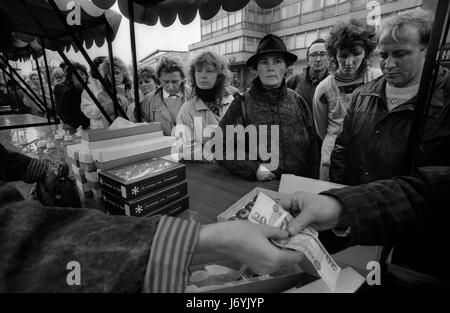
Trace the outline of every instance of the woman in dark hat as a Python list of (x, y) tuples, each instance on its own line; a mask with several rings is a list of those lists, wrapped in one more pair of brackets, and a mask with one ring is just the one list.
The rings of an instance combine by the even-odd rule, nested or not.
[[(258, 76), (253, 80), (250, 89), (241, 96), (236, 98), (219, 124), (222, 130), (223, 139), (222, 143), (223, 153), (220, 161), (216, 141), (216, 158), (220, 164), (229, 170), (248, 179), (264, 181), (278, 178), (285, 173), (317, 178), (319, 157), (316, 152), (316, 142), (312, 115), (305, 101), (297, 94), (286, 87), (285, 78), (288, 67), (296, 61), (297, 56), (287, 51), (285, 43), (278, 37), (268, 33), (259, 43), (256, 54), (248, 59), (247, 65), (257, 72)], [(227, 135), (227, 125), (233, 126), (238, 132), (237, 144), (231, 146), (231, 136), (235, 136), (235, 132)], [(241, 125), (246, 129), (239, 138), (239, 130)]]

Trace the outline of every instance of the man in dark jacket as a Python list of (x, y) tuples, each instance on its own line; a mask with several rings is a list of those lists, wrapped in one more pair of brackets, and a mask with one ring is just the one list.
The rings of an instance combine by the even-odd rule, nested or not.
[[(392, 263), (388, 268), (388, 272), (381, 276), (382, 287), (392, 283), (397, 287), (413, 291), (419, 288), (450, 288), (450, 254), (447, 247), (448, 221), (450, 217), (448, 206), (450, 199), (450, 167), (425, 167), (417, 170), (412, 177), (401, 177), (373, 182), (369, 184), (330, 190), (317, 195), (306, 193), (297, 193), (282, 200), (282, 206), (298, 216), (287, 226), (291, 235), (298, 233), (305, 227), (310, 224), (320, 231), (331, 229), (342, 236), (346, 246), (361, 245), (382, 245), (393, 242), (396, 247), (393, 254)], [(409, 258), (400, 258), (396, 250), (405, 250), (405, 244), (409, 251)]]
[[(356, 90), (353, 95), (348, 113), (344, 121), (343, 130), (337, 140), (331, 157), (330, 176), (331, 181), (349, 185), (354, 185), (395, 176), (408, 174), (408, 169), (405, 165), (407, 142), (411, 129), (420, 81), (432, 24), (432, 16), (422, 10), (399, 15), (383, 25), (378, 42), (381, 69), (385, 75)], [(417, 166), (450, 165), (450, 74), (448, 70), (440, 68), (426, 120), (418, 157), (415, 161)]]
[(305, 100), (311, 112), (313, 112), (313, 106), (312, 106), (315, 90), (318, 85), (324, 78), (328, 76), (328, 65), (329, 67), (328, 54), (325, 45), (326, 40), (319, 38), (312, 42), (308, 49), (307, 54), (308, 67), (304, 69), (302, 73), (290, 76), (286, 82), (287, 87), (293, 90)]

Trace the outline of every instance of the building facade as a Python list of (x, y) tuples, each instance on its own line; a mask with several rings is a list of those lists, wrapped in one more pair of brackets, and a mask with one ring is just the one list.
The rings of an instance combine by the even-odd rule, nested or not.
[(155, 50), (145, 57), (138, 62), (139, 67), (140, 66), (149, 66), (154, 69), (156, 70), (157, 67), (162, 57), (174, 58), (178, 60), (185, 68), (186, 69), (189, 63), (189, 57), (190, 55), (188, 51), (161, 50)]
[(247, 89), (251, 81), (256, 74), (246, 67), (245, 62), (256, 50), (259, 40), (269, 32), (282, 38), (290, 51), (298, 56), (298, 60), (290, 69), (290, 73), (300, 72), (306, 64), (306, 50), (310, 43), (317, 38), (322, 38), (326, 39), (332, 26), (341, 21), (345, 21), (351, 18), (362, 19), (374, 24), (394, 14), (420, 8), (425, 0), (380, 0), (376, 1), (370, 0), (285, 0), (279, 5), (272, 9), (262, 9), (252, 0), (247, 6), (237, 12), (226, 12), (222, 10), (210, 20), (201, 20), (201, 41), (189, 46), (190, 56), (206, 50), (212, 50), (222, 54), (228, 58), (233, 75), (231, 83), (242, 91)]

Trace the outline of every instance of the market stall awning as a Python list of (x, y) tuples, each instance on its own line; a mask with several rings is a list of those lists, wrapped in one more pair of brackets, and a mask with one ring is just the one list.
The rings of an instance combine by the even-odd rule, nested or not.
[[(0, 10), (10, 17), (13, 22), (12, 26), (13, 34), (13, 45), (4, 51), (9, 58), (14, 59), (24, 59), (29, 57), (33, 51), (39, 55), (42, 48), (42, 37), (46, 48), (55, 50), (55, 48), (43, 32), (33, 20), (25, 8), (20, 0), (13, 1), (4, 1), (0, 2)], [(80, 6), (80, 21), (71, 27), (75, 32), (82, 43), (89, 49), (94, 44), (99, 47), (103, 46), (106, 36), (106, 28), (111, 27), (113, 38), (117, 32), (121, 21), (121, 14), (109, 9), (103, 7), (99, 7), (90, 0), (77, 0)], [(58, 40), (60, 46), (68, 51), (72, 46), (76, 52), (79, 48), (75, 45), (51, 6), (46, 0), (25, 0), (28, 5), (43, 23), (51, 35)], [(69, 0), (55, 0), (55, 2), (66, 19), (69, 14), (74, 14), (73, 1)], [(115, 1), (109, 1), (111, 4)]]
[[(198, 11), (202, 20), (208, 20), (215, 16), (221, 8), (227, 12), (231, 12), (239, 10), (246, 6), (251, 0), (133, 0), (134, 12), (134, 20), (138, 23), (150, 25), (155, 25), (159, 20), (161, 24), (166, 27), (174, 23), (177, 16), (182, 24), (185, 25), (193, 21)], [(264, 9), (272, 8), (280, 4), (284, 0), (255, 0), (257, 5)], [(125, 17), (129, 18), (128, 4), (128, 0), (118, 0), (118, 5), (120, 10)], [(114, 1), (110, 0), (91, 0), (96, 4), (103, 7), (112, 6)]]

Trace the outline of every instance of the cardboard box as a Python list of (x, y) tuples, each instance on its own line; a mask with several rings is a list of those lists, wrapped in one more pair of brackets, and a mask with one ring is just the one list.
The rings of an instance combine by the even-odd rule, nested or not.
[(124, 199), (129, 201), (140, 197), (144, 194), (150, 193), (159, 189), (183, 180), (186, 178), (186, 172), (185, 165), (158, 158), (152, 158), (152, 159), (135, 163), (105, 171), (98, 171), (98, 177), (103, 189), (108, 191)]
[[(256, 275), (250, 268), (246, 267), (242, 275), (246, 279), (234, 280), (232, 276), (230, 280), (227, 284), (221, 283), (212, 283), (214, 284), (198, 287), (191, 287), (196, 283), (189, 282), (185, 292), (212, 293), (273, 293), (282, 292), (291, 288), (302, 286), (310, 283), (319, 279), (318, 277), (309, 273), (302, 268), (302, 266), (295, 266), (289, 268), (283, 269), (270, 275), (270, 279), (267, 275)], [(197, 265), (190, 268), (191, 273), (204, 270), (206, 266), (217, 265), (225, 267), (238, 272), (242, 269), (242, 264), (234, 260), (224, 260), (211, 264)]]
[(169, 203), (174, 201), (187, 195), (187, 181), (182, 181), (151, 193), (148, 193), (141, 197), (128, 201), (103, 189), (103, 198), (105, 202), (109, 204), (109, 206), (114, 206), (125, 211), (125, 215), (134, 216), (140, 216), (147, 215), (151, 211), (157, 210)]
[[(143, 217), (147, 217), (155, 215), (172, 215), (170, 216), (176, 215), (189, 208), (189, 196), (186, 196), (155, 209), (140, 216)], [(118, 215), (127, 215), (124, 209), (107, 200), (104, 200), (104, 204), (107, 214)]]
[(107, 140), (122, 137), (126, 137), (159, 131), (161, 130), (161, 123), (157, 122), (149, 123), (142, 125), (138, 125), (136, 126), (117, 129), (95, 129), (84, 131), (82, 133), (82, 142), (94, 142)]
[(106, 140), (97, 141), (91, 142), (82, 140), (81, 145), (87, 149), (91, 150), (108, 147), (116, 146), (129, 143), (131, 142), (142, 141), (148, 140), (164, 136), (162, 131), (160, 130), (158, 131), (150, 132), (136, 135), (123, 137), (113, 138)]
[(110, 161), (128, 157), (135, 155), (142, 154), (161, 149), (170, 148), (174, 145), (176, 138), (168, 136), (164, 136), (162, 137), (156, 138), (148, 140), (131, 142), (124, 144), (97, 149), (91, 150), (93, 160), (100, 162), (108, 162)]
[(266, 189), (257, 187), (245, 195), (233, 205), (216, 217), (218, 222), (236, 219), (247, 219), (248, 214), (249, 214), (254, 201), (259, 193), (262, 192), (273, 199), (278, 200), (286, 196), (286, 194), (281, 193)]
[(297, 191), (302, 191), (317, 194), (324, 191), (331, 189), (338, 188), (342, 188), (346, 186), (344, 185), (338, 184), (305, 177), (297, 176), (290, 174), (282, 174), (278, 191), (285, 194), (291, 194)]
[(134, 163), (151, 159), (157, 157), (161, 157), (171, 153), (172, 147), (167, 147), (165, 148), (159, 149), (145, 152), (140, 154), (135, 154), (125, 157), (105, 162), (101, 162), (97, 161), (94, 162), (96, 168), (100, 170), (107, 170)]

